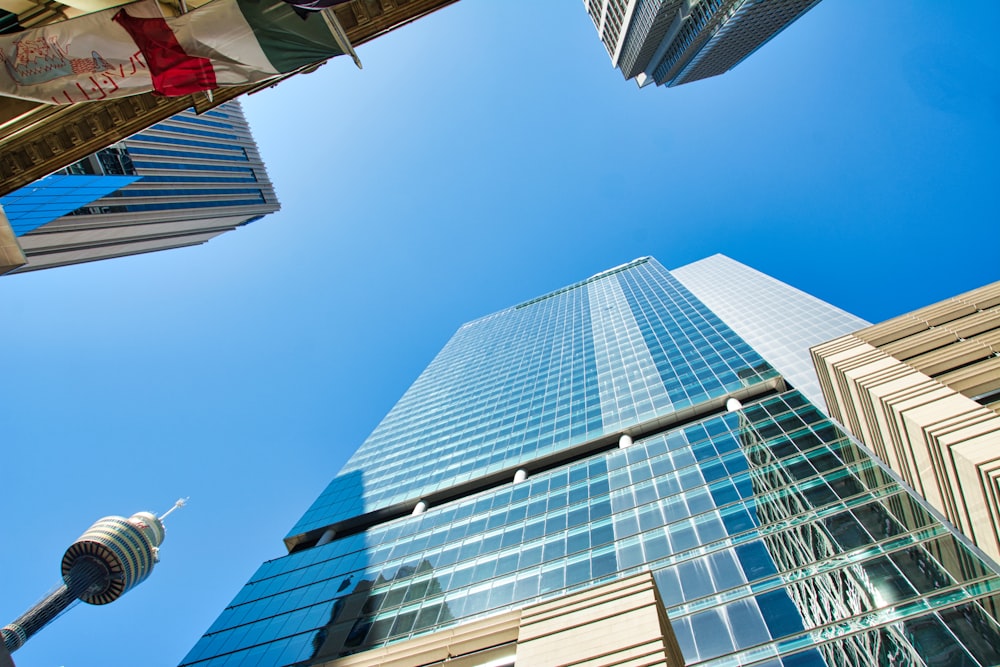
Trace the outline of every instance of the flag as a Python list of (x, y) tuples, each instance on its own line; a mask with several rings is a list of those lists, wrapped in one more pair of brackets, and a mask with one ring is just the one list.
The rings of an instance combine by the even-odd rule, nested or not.
[(155, 0), (145, 0), (10, 35), (0, 35), (0, 95), (56, 104), (65, 104), (132, 95), (151, 91), (168, 96), (182, 96), (219, 87), (259, 82), (344, 53), (351, 48), (329, 11), (297, 13), (293, 7), (282, 0), (216, 0), (178, 17), (164, 18)]

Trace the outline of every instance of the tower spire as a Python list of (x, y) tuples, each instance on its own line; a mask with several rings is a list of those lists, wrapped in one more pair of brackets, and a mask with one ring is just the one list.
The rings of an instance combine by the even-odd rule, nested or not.
[(177, 500), (172, 507), (162, 514), (159, 518), (161, 522), (169, 515), (176, 510), (180, 508), (185, 507), (190, 497), (185, 497)]

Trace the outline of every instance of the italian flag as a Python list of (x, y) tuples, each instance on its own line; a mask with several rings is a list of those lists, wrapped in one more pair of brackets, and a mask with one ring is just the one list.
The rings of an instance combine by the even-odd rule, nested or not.
[(141, 1), (11, 35), (0, 35), (0, 95), (58, 104), (67, 104), (154, 91), (164, 96), (182, 96), (219, 87), (261, 82), (352, 50), (330, 9), (314, 12), (297, 10), (282, 0), (215, 0), (182, 16), (165, 18), (154, 0)]

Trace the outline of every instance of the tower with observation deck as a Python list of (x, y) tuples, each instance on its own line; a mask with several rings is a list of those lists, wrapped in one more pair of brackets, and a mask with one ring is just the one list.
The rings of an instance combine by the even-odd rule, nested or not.
[(104, 605), (114, 601), (146, 579), (158, 561), (158, 550), (165, 537), (164, 519), (172, 512), (186, 503), (185, 499), (177, 501), (171, 509), (159, 516), (149, 512), (138, 512), (127, 518), (120, 516), (109, 516), (100, 519), (71, 544), (63, 556), (61, 565), (62, 583), (14, 621), (0, 628), (3, 648), (0, 652), (0, 667), (11, 664), (8, 655), (21, 647), (40, 630), (79, 601), (95, 605)]

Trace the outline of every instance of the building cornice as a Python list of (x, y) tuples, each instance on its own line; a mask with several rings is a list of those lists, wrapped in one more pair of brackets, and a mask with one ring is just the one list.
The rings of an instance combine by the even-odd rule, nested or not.
[[(12, 98), (0, 97), (0, 196), (9, 193), (192, 106), (202, 112), (245, 94), (276, 85), (289, 76), (314, 70), (318, 64), (267, 83), (216, 89), (211, 98), (204, 94), (174, 98), (162, 97), (149, 93), (129, 97), (64, 106), (46, 105)], [(458, 0), (354, 0), (336, 8), (336, 14), (353, 46), (357, 46), (427, 15)]]

